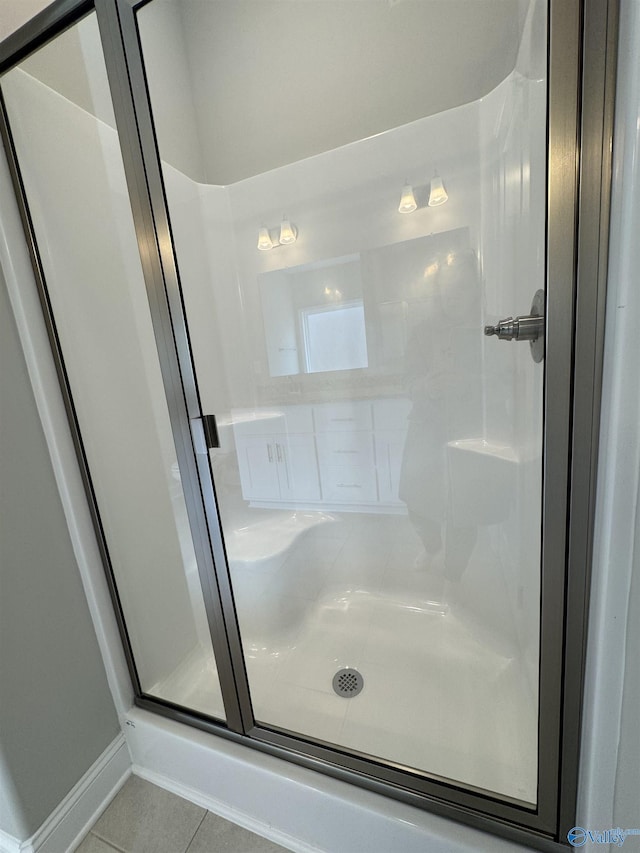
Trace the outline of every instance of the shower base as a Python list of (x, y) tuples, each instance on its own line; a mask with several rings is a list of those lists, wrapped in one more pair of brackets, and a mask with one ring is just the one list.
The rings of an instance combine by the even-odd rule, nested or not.
[[(229, 557), (232, 577), (245, 576), (237, 604), (255, 718), (258, 722), (467, 784), (529, 802), (536, 801), (537, 701), (514, 622), (504, 568), (497, 563), (488, 528), (482, 531), (472, 559), (460, 583), (447, 588), (446, 608), (435, 601), (433, 575), (415, 568), (422, 564), (420, 543), (407, 518), (343, 514), (317, 525), (303, 525), (303, 534), (261, 561)], [(217, 679), (205, 655), (196, 652), (163, 685), (159, 695), (176, 697), (173, 701), (209, 713), (222, 706)], [(355, 667), (364, 677), (364, 690), (348, 700), (334, 692), (332, 681), (337, 670)], [(259, 603), (263, 619), (258, 620), (246, 594)]]

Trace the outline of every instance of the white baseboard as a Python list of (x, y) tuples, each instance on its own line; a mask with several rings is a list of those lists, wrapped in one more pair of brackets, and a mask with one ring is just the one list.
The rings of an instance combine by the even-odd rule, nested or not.
[(296, 853), (351, 853), (355, 850), (401, 850), (405, 853), (423, 853), (428, 850), (444, 853), (522, 853), (529, 848), (496, 837), (263, 753), (136, 708), (129, 712), (125, 731), (133, 762), (133, 773)]
[(0, 832), (0, 853), (69, 853), (78, 846), (95, 821), (131, 774), (131, 760), (124, 736), (120, 733), (31, 838), (22, 842)]

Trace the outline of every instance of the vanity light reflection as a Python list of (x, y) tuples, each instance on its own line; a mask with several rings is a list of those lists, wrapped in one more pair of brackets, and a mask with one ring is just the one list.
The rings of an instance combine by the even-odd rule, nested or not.
[(285, 215), (280, 226), (279, 232), (275, 229), (271, 229), (265, 225), (260, 226), (258, 236), (257, 249), (261, 251), (269, 251), (281, 245), (289, 245), (295, 243), (298, 235), (297, 229)]
[(428, 205), (430, 207), (438, 206), (445, 203), (448, 199), (448, 195), (445, 188), (441, 177), (436, 172), (430, 182), (430, 191)]
[[(426, 197), (426, 185), (419, 187), (414, 191), (413, 186), (406, 181), (402, 190), (400, 202), (398, 208), (398, 213), (411, 213), (424, 206), (424, 200)], [(427, 206), (432, 207), (443, 205), (449, 198), (441, 178), (436, 171), (428, 186), (429, 190)], [(423, 200), (419, 205), (415, 194), (419, 192), (419, 197)]]
[(403, 213), (409, 213), (414, 212), (417, 208), (417, 204), (412, 187), (407, 181), (403, 188), (400, 203), (398, 208), (398, 212)]

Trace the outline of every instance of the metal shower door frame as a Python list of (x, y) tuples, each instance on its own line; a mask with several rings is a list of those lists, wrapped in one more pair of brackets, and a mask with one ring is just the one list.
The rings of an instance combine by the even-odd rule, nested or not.
[[(216, 617), (211, 624), (228, 726), (141, 694), (121, 612), (118, 617), (137, 695), (136, 703), (155, 712), (469, 824), (544, 849), (555, 849), (575, 819), (579, 742), (600, 396), (618, 0), (549, 0), (548, 194), (547, 199), (547, 357), (555, 368), (546, 372), (543, 490), (543, 553), (539, 740), (539, 796), (536, 808), (396, 765), (255, 724), (202, 421), (202, 417), (135, 13), (150, 0), (59, 0), (0, 46), (0, 71), (4, 71), (95, 7), (97, 13), (141, 258), (188, 512), (208, 612)], [(5, 114), (4, 138), (45, 313), (50, 315), (43, 275)], [(48, 316), (52, 344), (79, 457), (83, 449), (61, 353), (55, 349), (55, 320)], [(103, 536), (86, 460), (83, 473), (99, 541)]]

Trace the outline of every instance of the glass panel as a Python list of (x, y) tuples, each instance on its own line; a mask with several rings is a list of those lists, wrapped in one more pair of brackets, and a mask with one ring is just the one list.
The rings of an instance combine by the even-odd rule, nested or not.
[(223, 719), (224, 712), (164, 393), (95, 16), (90, 15), (3, 76), (2, 85), (63, 354), (132, 649), (143, 692)]
[(537, 752), (543, 364), (533, 362), (528, 342), (505, 343), (483, 335), (485, 326), (509, 316), (528, 314), (535, 291), (545, 286), (546, 8), (540, 0), (454, 0), (450, 2), (282, 2), (278, 0), (153, 0), (137, 14), (202, 403), (218, 419), (221, 447), (212, 452), (212, 466), (256, 719), (265, 724), (529, 803), (536, 802)]

